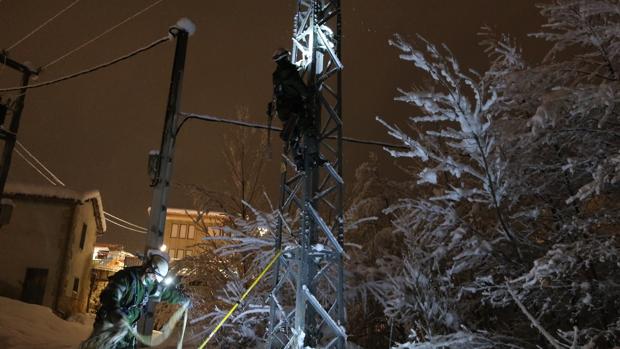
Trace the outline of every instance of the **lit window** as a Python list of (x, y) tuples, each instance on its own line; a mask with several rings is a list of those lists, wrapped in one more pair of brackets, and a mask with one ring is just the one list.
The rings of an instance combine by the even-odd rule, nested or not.
[(187, 225), (183, 224), (184, 225), (180, 225), (180, 232), (179, 237), (182, 239), (186, 239), (187, 237)]
[(177, 252), (177, 259), (181, 259), (185, 256), (183, 256), (184, 254), (184, 250), (180, 249)]
[(174, 249), (169, 249), (169, 254), (170, 258), (175, 258), (176, 256), (176, 250)]
[(171, 234), (171, 238), (177, 238), (178, 236), (179, 230), (179, 226), (178, 224), (174, 224), (172, 225)]
[(192, 250), (185, 250), (185, 256), (192, 256), (193, 252)]
[(190, 225), (189, 228), (188, 235), (188, 239), (194, 239), (195, 237), (195, 227), (194, 225)]

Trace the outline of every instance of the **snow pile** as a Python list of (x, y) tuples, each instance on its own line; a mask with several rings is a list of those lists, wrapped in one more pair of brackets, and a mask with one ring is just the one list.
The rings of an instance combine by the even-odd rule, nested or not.
[(81, 323), (65, 321), (52, 313), (51, 309), (43, 306), (25, 303), (0, 296), (0, 348), (9, 349), (13, 348), (26, 349), (44, 348), (53, 349), (76, 348), (82, 340), (89, 336), (92, 327), (92, 321), (81, 318)]

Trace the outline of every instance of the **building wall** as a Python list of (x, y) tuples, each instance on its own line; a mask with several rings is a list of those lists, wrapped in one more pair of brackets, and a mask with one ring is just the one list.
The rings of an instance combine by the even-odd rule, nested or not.
[(21, 299), (27, 268), (39, 268), (48, 270), (42, 305), (53, 307), (57, 294), (59, 279), (63, 263), (61, 254), (66, 244), (67, 233), (70, 227), (73, 214), (72, 204), (68, 202), (38, 201), (21, 200), (13, 199), (15, 205), (10, 223), (0, 228), (0, 295), (16, 299)]
[[(167, 251), (173, 260), (181, 259), (189, 255), (195, 255), (200, 253), (200, 249), (197, 245), (204, 241), (204, 237), (208, 235), (204, 232), (204, 227), (197, 226), (191, 216), (184, 214), (172, 214), (168, 213), (164, 229), (164, 243), (167, 247)], [(204, 218), (205, 225), (208, 229), (207, 234), (212, 236), (217, 234), (215, 226), (221, 226), (223, 221), (221, 217), (214, 217), (208, 216)], [(189, 233), (193, 231), (193, 235)]]
[[(66, 259), (65, 274), (63, 282), (63, 296), (59, 303), (57, 311), (67, 315), (73, 313), (79, 312), (83, 313), (86, 312), (90, 288), (91, 268), (97, 229), (95, 219), (95, 213), (92, 203), (89, 201), (83, 204), (78, 204), (75, 208), (75, 214), (73, 218), (70, 240), (67, 246)], [(84, 235), (84, 241), (82, 241), (82, 235)]]
[[(96, 226), (94, 209), (91, 200), (81, 204), (67, 201), (12, 199), (15, 205), (10, 223), (0, 228), (0, 295), (16, 299), (22, 299), (22, 293), (28, 268), (47, 269), (47, 275), (42, 305), (49, 307), (61, 314), (67, 316), (73, 313), (86, 311), (90, 286), (90, 269), (97, 228)], [(83, 247), (80, 247), (83, 224), (86, 224)], [(75, 280), (79, 280), (75, 293), (73, 288)]]

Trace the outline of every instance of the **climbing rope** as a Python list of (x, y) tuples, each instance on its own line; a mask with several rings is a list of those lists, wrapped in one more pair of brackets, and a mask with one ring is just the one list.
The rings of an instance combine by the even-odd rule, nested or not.
[(253, 289), (264, 276), (268, 270), (272, 267), (276, 260), (282, 255), (283, 251), (279, 250), (274, 256), (263, 270), (252, 283), (250, 286), (241, 297), (233, 306), (222, 320), (218, 324), (212, 331), (206, 339), (197, 349), (204, 349), (206, 345), (214, 336), (222, 326), (234, 312), (245, 299)]
[[(124, 320), (120, 327), (111, 324), (107, 327), (103, 329), (96, 335), (89, 338), (80, 345), (80, 349), (93, 349), (112, 348), (119, 342), (129, 333), (138, 341), (143, 344), (150, 347), (159, 346), (167, 340), (173, 332), (181, 317), (183, 317), (183, 322), (180, 337), (177, 343), (177, 349), (182, 349), (187, 322), (189, 302), (183, 304), (170, 318), (166, 324), (162, 327), (161, 334), (156, 337), (139, 334), (137, 329)], [(260, 281), (271, 268), (279, 257), (284, 253), (280, 249), (272, 258), (266, 266), (225, 316), (212, 331), (202, 344), (197, 349), (203, 349), (251, 292)]]
[(79, 349), (109, 349), (114, 348), (120, 343), (125, 340), (126, 334), (131, 334), (136, 340), (145, 345), (151, 347), (160, 345), (168, 339), (182, 316), (184, 318), (180, 337), (177, 343), (177, 349), (181, 349), (183, 345), (183, 341), (187, 322), (189, 302), (186, 302), (172, 315), (166, 324), (162, 327), (161, 334), (156, 337), (143, 335), (137, 332), (137, 329), (131, 324), (124, 320), (119, 324), (105, 323), (100, 328), (93, 332), (90, 337), (80, 344)]
[(126, 325), (129, 331), (136, 339), (136, 340), (145, 345), (150, 347), (159, 346), (168, 339), (173, 332), (180, 318), (183, 317), (183, 323), (180, 337), (177, 343), (177, 349), (181, 349), (183, 345), (183, 341), (188, 317), (187, 313), (189, 302), (183, 304), (170, 318), (166, 324), (161, 328), (161, 335), (157, 336), (158, 337), (143, 335), (138, 333), (137, 329), (127, 324)]

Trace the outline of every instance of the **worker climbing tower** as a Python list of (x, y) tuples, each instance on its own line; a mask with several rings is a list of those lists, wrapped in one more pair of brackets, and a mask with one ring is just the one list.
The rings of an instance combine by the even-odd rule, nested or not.
[[(297, 0), (292, 42), (291, 61), (298, 66), (304, 80), (311, 91), (307, 109), (314, 123), (314, 128), (302, 130), (302, 143), (304, 166), (300, 169), (287, 154), (282, 154), (280, 213), (275, 249), (285, 251), (276, 263), (274, 286), (271, 296), (270, 322), (268, 335), (270, 348), (302, 348), (306, 346), (343, 349), (346, 339), (345, 323), (343, 259), (348, 257), (344, 251), (342, 155), (342, 108), (341, 17), (340, 0)], [(320, 157), (318, 162), (316, 155), (318, 150)], [(289, 219), (298, 215), (299, 219)]]

